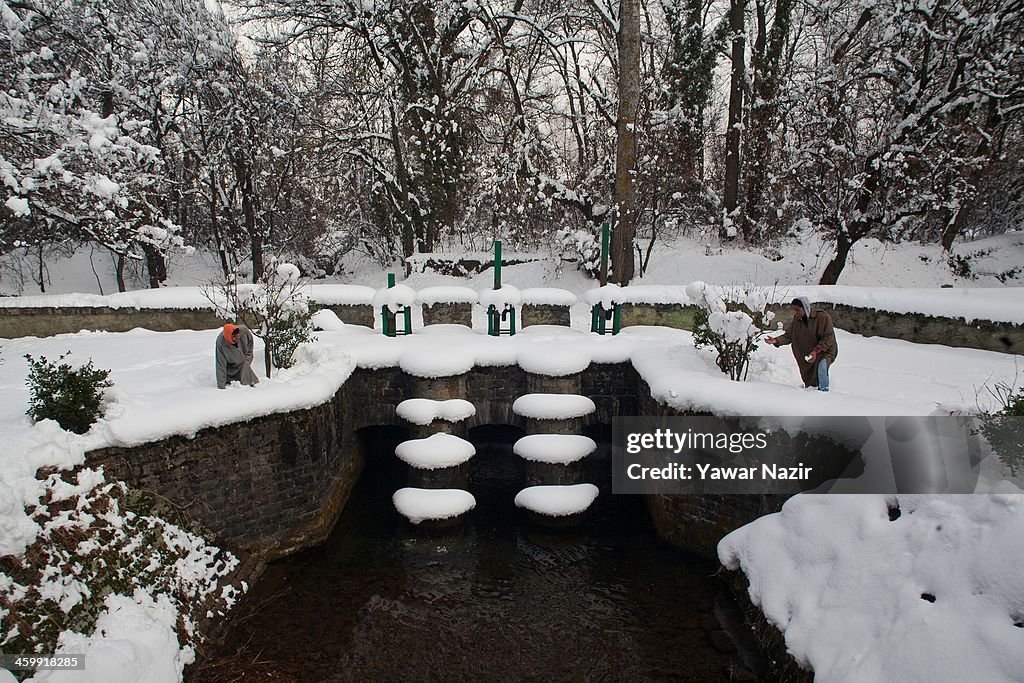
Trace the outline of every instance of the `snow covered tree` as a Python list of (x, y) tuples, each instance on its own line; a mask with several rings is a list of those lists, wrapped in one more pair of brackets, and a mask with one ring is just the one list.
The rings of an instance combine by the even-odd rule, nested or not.
[(984, 168), (994, 160), (989, 146), (1001, 139), (1009, 126), (1019, 125), (1024, 97), (1024, 54), (1019, 37), (1024, 29), (1024, 7), (1007, 0), (926, 4), (902, 0), (855, 3), (828, 0), (809, 7), (809, 21), (821, 28), (812, 38), (807, 74), (793, 81), (789, 94), (788, 180), (795, 186), (807, 217), (837, 244), (834, 255), (821, 276), (821, 284), (836, 284), (854, 244), (868, 235), (896, 240), (937, 215), (954, 218), (976, 192)]

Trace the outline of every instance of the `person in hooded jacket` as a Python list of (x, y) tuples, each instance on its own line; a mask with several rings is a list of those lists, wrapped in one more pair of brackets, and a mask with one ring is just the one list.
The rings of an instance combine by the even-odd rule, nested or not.
[(782, 335), (764, 338), (766, 343), (777, 347), (791, 344), (794, 355), (805, 387), (816, 387), (821, 391), (829, 391), (829, 370), (835, 361), (838, 351), (832, 320), (829, 314), (822, 310), (812, 308), (807, 297), (797, 297), (791, 303), (793, 317)]
[(217, 387), (223, 390), (229, 382), (236, 381), (251, 386), (256, 384), (260, 381), (250, 366), (253, 359), (253, 335), (247, 328), (228, 323), (223, 326), (222, 332), (218, 335), (215, 346), (215, 364)]

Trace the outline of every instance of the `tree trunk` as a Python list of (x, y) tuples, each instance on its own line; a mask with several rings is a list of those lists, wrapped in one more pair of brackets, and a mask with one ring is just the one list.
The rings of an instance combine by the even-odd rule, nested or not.
[(853, 245), (853, 241), (849, 239), (846, 232), (840, 231), (837, 236), (836, 251), (834, 256), (825, 269), (820, 279), (819, 284), (824, 285), (833, 285), (837, 284), (840, 275), (845, 266), (850, 251)]
[(41, 292), (41, 293), (45, 293), (45, 267), (43, 255), (43, 246), (41, 242), (37, 247), (38, 271), (38, 280)]
[(617, 219), (612, 232), (610, 250), (613, 280), (620, 285), (627, 285), (634, 275), (634, 262), (633, 247), (636, 228), (635, 201), (633, 175), (636, 164), (637, 136), (636, 128), (640, 94), (640, 21), (639, 0), (619, 0), (619, 28), (617, 41), (619, 60), (618, 86), (619, 96), (618, 113), (616, 125), (617, 131), (616, 166), (614, 193), (614, 202), (617, 209)]
[(961, 232), (966, 223), (967, 217), (970, 212), (967, 207), (961, 205), (947, 221), (941, 235), (941, 244), (942, 248), (946, 253), (951, 252), (954, 240)]
[[(730, 94), (727, 123), (726, 141), (725, 174), (723, 196), (723, 207), (727, 216), (732, 216), (738, 204), (738, 196), (740, 169), (740, 152), (745, 70), (744, 0), (730, 0), (729, 26), (732, 38)], [(735, 237), (735, 232), (724, 231), (723, 237)]]
[(230, 270), (224, 241), (220, 231), (219, 214), (217, 210), (217, 200), (216, 181), (212, 169), (209, 176), (210, 188), (210, 219), (212, 232), (214, 236), (216, 245), (221, 263), (224, 276), (226, 279), (230, 274)]
[(167, 278), (166, 262), (164, 256), (153, 244), (143, 243), (142, 248), (146, 258), (147, 267), (147, 271), (149, 275), (149, 284), (151, 288), (159, 288)]
[(124, 277), (125, 261), (124, 253), (117, 253), (115, 259), (115, 273), (119, 293), (127, 291)]

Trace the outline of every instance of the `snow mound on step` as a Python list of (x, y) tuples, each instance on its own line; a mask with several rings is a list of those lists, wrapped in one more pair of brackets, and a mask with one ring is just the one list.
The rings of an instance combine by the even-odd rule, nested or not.
[(587, 483), (571, 485), (545, 485), (529, 487), (520, 491), (515, 498), (515, 505), (533, 512), (553, 517), (562, 517), (582, 512), (589, 508), (598, 495), (598, 488), (592, 484)]
[(475, 303), (478, 299), (478, 295), (476, 291), (468, 287), (458, 286), (436, 286), (420, 289), (417, 293), (417, 300), (420, 304), (431, 306), (441, 303)]
[(374, 288), (361, 285), (329, 284), (315, 284), (308, 287), (311, 298), (319, 304), (324, 305), (367, 305), (372, 303), (376, 292)]
[(474, 367), (475, 358), (471, 348), (451, 348), (446, 352), (442, 346), (425, 346), (421, 345), (403, 353), (399, 359), (399, 367), (408, 374), (418, 377), (427, 378), (448, 377), (467, 373)]
[(395, 449), (395, 455), (411, 466), (420, 469), (436, 469), (457, 466), (467, 461), (475, 455), (475, 447), (469, 442), (452, 434), (442, 433), (437, 433), (423, 439), (415, 439), (402, 442)]
[(407, 487), (397, 490), (393, 496), (393, 503), (397, 511), (414, 524), (418, 524), (426, 520), (435, 520), (448, 519), (465, 513), (474, 508), (476, 504), (475, 498), (467, 491), (459, 489), (424, 489)]
[(594, 451), (597, 446), (594, 440), (588, 437), (580, 435), (558, 434), (532, 434), (519, 439), (514, 446), (514, 453), (530, 461), (557, 464), (568, 464), (582, 459)]
[(572, 292), (568, 290), (557, 288), (549, 288), (542, 287), (523, 289), (521, 293), (522, 303), (529, 305), (541, 305), (570, 306), (578, 302), (577, 296)]
[(552, 342), (544, 344), (538, 344), (525, 347), (518, 355), (517, 360), (518, 365), (529, 373), (557, 377), (570, 375), (582, 372), (590, 365), (590, 355), (584, 347), (578, 342)]
[(463, 399), (436, 400), (423, 398), (413, 398), (401, 402), (396, 408), (396, 413), (399, 418), (416, 425), (427, 425), (436, 420), (443, 420), (454, 423), (476, 415), (476, 410), (473, 404)]
[(1020, 681), (1024, 666), (1024, 542), (1024, 495), (967, 495), (831, 496), (799, 495), (788, 500), (780, 513), (765, 516), (727, 535), (718, 545), (719, 558), (727, 568), (742, 570), (749, 579), (749, 597), (784, 634), (787, 650), (801, 663), (812, 667), (817, 681)]
[(516, 399), (513, 405), (513, 412), (517, 415), (528, 418), (557, 420), (581, 417), (591, 414), (596, 410), (596, 406), (590, 398), (584, 396), (572, 394), (546, 394), (536, 393), (522, 396)]
[(416, 300), (416, 291), (404, 284), (397, 284), (393, 287), (380, 289), (375, 292), (372, 302), (375, 309), (377, 310), (386, 305), (391, 312), (397, 312), (403, 308), (413, 306)]

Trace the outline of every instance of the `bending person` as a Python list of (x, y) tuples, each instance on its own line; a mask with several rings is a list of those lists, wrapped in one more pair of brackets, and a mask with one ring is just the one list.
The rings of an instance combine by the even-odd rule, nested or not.
[(224, 325), (222, 333), (218, 335), (215, 346), (215, 363), (216, 379), (218, 388), (224, 389), (228, 383), (235, 381), (251, 386), (256, 384), (260, 381), (250, 366), (253, 359), (253, 335), (247, 328), (228, 323)]

